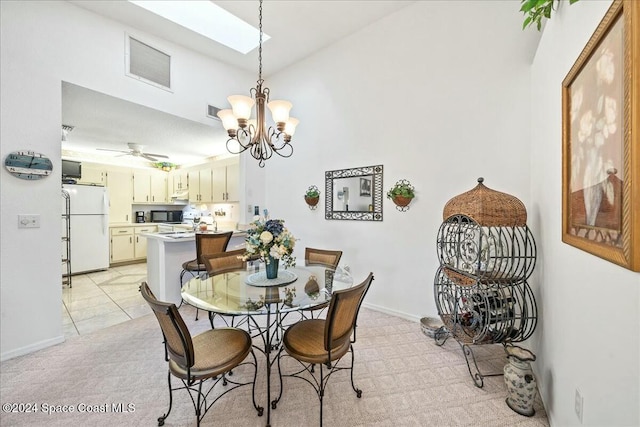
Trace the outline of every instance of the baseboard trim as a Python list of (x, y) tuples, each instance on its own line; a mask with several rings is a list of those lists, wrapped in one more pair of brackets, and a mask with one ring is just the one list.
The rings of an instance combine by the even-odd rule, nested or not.
[(420, 322), (420, 318), (414, 315), (394, 310), (389, 309), (384, 307), (364, 302), (363, 301), (363, 307), (364, 307), (380, 312), (415, 322)]
[(64, 334), (60, 336), (45, 340), (23, 347), (13, 350), (5, 352), (0, 354), (0, 363), (10, 359), (31, 353), (48, 347), (62, 343), (65, 341)]

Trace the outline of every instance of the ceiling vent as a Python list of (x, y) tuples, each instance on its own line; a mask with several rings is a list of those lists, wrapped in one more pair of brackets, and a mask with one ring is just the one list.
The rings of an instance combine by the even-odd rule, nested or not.
[(217, 107), (210, 105), (208, 105), (207, 112), (207, 116), (213, 119), (220, 120), (220, 119), (217, 115), (218, 113), (221, 109)]
[(171, 89), (170, 73), (171, 67), (171, 57), (163, 52), (144, 43), (134, 38), (127, 36), (127, 75), (153, 85), (158, 86), (164, 89)]

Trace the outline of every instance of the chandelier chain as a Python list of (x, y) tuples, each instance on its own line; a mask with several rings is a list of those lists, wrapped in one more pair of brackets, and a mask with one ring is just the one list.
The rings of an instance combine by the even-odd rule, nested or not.
[(260, 0), (259, 5), (259, 81), (262, 81), (262, 43), (263, 37), (262, 16), (262, 0)]

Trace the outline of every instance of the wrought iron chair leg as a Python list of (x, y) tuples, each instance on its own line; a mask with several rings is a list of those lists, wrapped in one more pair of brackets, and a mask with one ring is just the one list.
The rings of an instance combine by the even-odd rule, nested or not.
[(202, 418), (201, 415), (201, 408), (203, 403), (207, 404), (206, 403), (206, 401), (204, 402), (201, 401), (202, 397), (202, 380), (199, 381), (198, 390), (198, 396), (196, 410), (197, 426), (199, 427), (200, 426), (200, 422)]
[(157, 419), (158, 423), (158, 426), (163, 426), (166, 419), (169, 415), (171, 411), (172, 407), (172, 396), (171, 377), (171, 373), (172, 372), (168, 371), (168, 376), (169, 398), (169, 407), (167, 412), (163, 415)]
[(362, 394), (362, 390), (358, 389), (356, 386), (355, 387), (353, 374), (355, 357), (354, 356), (353, 346), (352, 345), (350, 349), (351, 355), (351, 365), (350, 369), (351, 373), (351, 384), (353, 389), (356, 394), (357, 398), (361, 398)]
[(252, 386), (252, 396), (254, 408), (256, 409), (259, 417), (263, 416), (264, 408), (258, 405), (256, 401), (255, 392), (256, 388), (257, 370), (257, 359), (253, 350), (252, 348), (251, 353), (254, 363), (254, 376)]
[[(325, 380), (323, 370), (323, 364), (320, 364), (320, 381), (318, 393), (319, 397), (320, 405), (320, 427), (322, 427), (323, 423), (323, 400), (324, 392)], [(329, 376), (331, 372), (332, 371), (329, 371)]]

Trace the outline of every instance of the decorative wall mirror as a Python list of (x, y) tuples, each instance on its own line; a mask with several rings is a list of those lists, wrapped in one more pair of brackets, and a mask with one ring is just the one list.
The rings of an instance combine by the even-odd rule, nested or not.
[(382, 221), (383, 183), (383, 165), (370, 166), (330, 171), (325, 172), (326, 185), (325, 198), (325, 219), (330, 220), (338, 219), (347, 220)]

